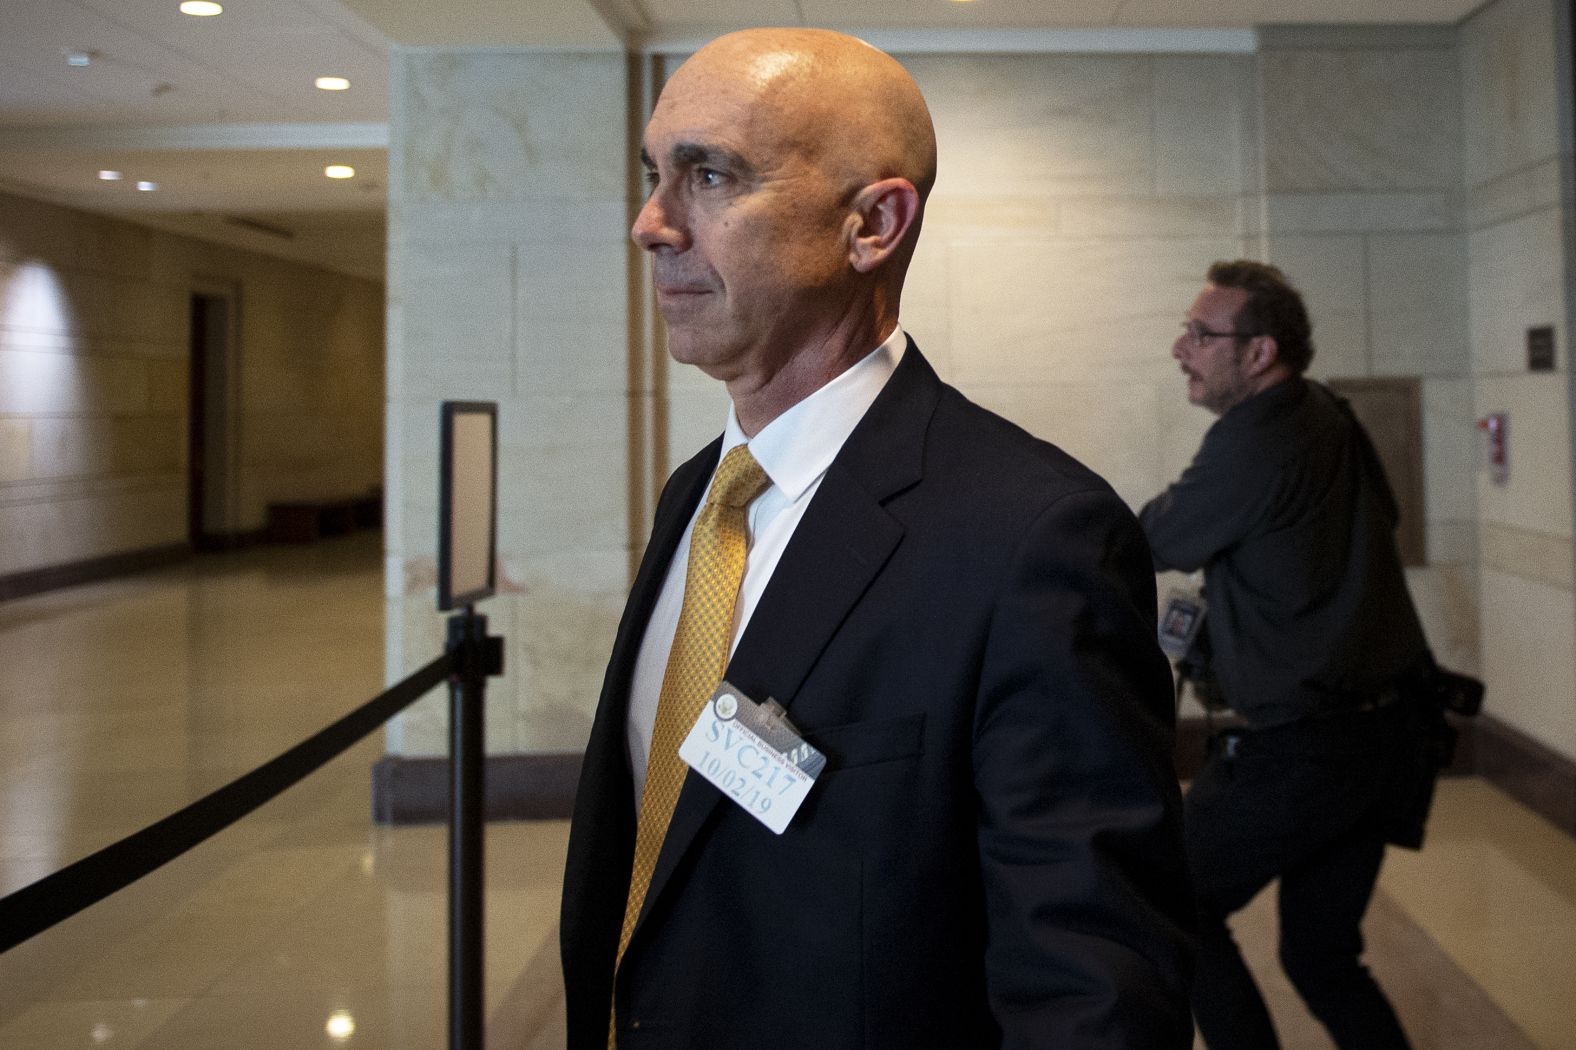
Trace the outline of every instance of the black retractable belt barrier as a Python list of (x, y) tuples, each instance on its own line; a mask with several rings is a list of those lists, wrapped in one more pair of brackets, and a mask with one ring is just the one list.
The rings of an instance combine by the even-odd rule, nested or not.
[(497, 404), (492, 402), (445, 402), (442, 407), (438, 573), (438, 611), (461, 610), (450, 618), (446, 652), (387, 691), (276, 758), (166, 818), (0, 900), (0, 954), (133, 883), (263, 805), (327, 763), (446, 679), (451, 693), (449, 1039), (450, 1050), (483, 1050), (484, 707), (486, 679), (503, 672), (503, 639), (486, 634), (486, 618), (475, 613), (473, 605), (497, 592)]
[(339, 755), (449, 677), (461, 658), (453, 649), (331, 725), (268, 762), (167, 817), (0, 900), (0, 954), (133, 883), (262, 806)]

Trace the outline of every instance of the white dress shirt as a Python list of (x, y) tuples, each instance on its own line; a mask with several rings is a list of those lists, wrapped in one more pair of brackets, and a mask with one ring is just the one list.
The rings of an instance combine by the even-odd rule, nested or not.
[[(907, 336), (897, 327), (889, 338), (859, 362), (770, 422), (752, 440), (745, 437), (730, 404), (719, 460), (736, 445), (745, 444), (772, 481), (769, 487), (751, 503), (747, 514), (748, 550), (744, 577), (736, 604), (730, 658), (783, 552), (836, 454), (887, 382), (906, 348)], [(643, 636), (632, 680), (626, 735), (638, 811), (663, 676), (680, 616), (692, 531), (705, 500), (703, 495), (680, 541)]]

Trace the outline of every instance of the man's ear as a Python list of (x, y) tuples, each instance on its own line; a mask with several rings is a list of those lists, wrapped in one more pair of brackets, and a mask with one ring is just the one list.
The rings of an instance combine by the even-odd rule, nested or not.
[(1277, 340), (1271, 335), (1261, 335), (1253, 338), (1247, 350), (1246, 359), (1247, 373), (1250, 377), (1257, 378), (1275, 366), (1280, 360)]
[(909, 180), (895, 177), (871, 183), (857, 193), (851, 205), (848, 223), (849, 239), (849, 260), (855, 270), (862, 273), (872, 273), (898, 250), (918, 216), (920, 204), (918, 191)]

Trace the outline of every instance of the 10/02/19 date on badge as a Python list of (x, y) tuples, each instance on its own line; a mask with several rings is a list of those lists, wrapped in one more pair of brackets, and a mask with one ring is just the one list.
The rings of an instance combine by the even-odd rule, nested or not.
[(775, 833), (782, 834), (826, 765), (825, 755), (803, 740), (775, 702), (758, 703), (723, 681), (678, 749), (680, 757), (692, 768)]

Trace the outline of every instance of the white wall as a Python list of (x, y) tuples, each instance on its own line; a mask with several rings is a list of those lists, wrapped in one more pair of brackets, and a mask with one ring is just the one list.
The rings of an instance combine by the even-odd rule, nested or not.
[(381, 481), (382, 289), (378, 284), (0, 193), (0, 575), (186, 542), (190, 296), (194, 290), (222, 286), (235, 290), (240, 313), (233, 441), (237, 452), (229, 532), (260, 529), (270, 500), (363, 494)]
[[(1305, 289), (1315, 318), (1317, 377), (1420, 376), (1423, 387), (1428, 565), (1408, 573), (1432, 642), (1446, 664), (1486, 673), (1492, 709), (1552, 746), (1575, 754), (1570, 407), (1562, 339), (1559, 374), (1528, 376), (1518, 348), (1527, 323), (1563, 323), (1569, 308), (1561, 226), (1570, 213), (1569, 164), (1557, 132), (1552, 0), (1502, 0), (1459, 27), (1286, 28), (1263, 32), (1258, 54), (905, 55), (938, 121), (942, 169), (903, 302), (902, 320), (943, 375), (971, 396), (1087, 460), (1136, 507), (1182, 470), (1213, 417), (1188, 405), (1168, 346), (1211, 260), (1244, 255), (1269, 258)], [(503, 565), (509, 593), (487, 606), (510, 634), (511, 674), (488, 731), (493, 750), (573, 750), (582, 743), (653, 491), (668, 470), (721, 430), (724, 401), (716, 385), (688, 369), (662, 367), (639, 260), (624, 238), (641, 186), (630, 161), (643, 119), (642, 71), (615, 56), (415, 52), (396, 57), (390, 304), (390, 487), (398, 492), (390, 551), (392, 674), (426, 660), (439, 644), (431, 602), (437, 401), (443, 396), (500, 398), (505, 438)], [(1481, 469), (1474, 418), (1493, 407), (1512, 410), (1512, 484), (1499, 490)], [(441, 751), (442, 713), (431, 704), (393, 735), (396, 752)]]
[[(1570, 143), (1559, 114), (1570, 89), (1568, 76), (1561, 77), (1557, 48), (1571, 44), (1550, 0), (1499, 0), (1464, 22), (1461, 35), (1471, 359), (1476, 414), (1505, 411), (1510, 417), (1510, 478), (1503, 486), (1479, 474), (1474, 495), (1480, 523), (1483, 594), (1480, 610), (1488, 710), (1557, 751), (1576, 758), (1576, 595), (1573, 591), (1571, 401), (1568, 318), (1572, 309), (1566, 238), (1572, 211)], [(1530, 373), (1526, 364), (1525, 329), (1548, 324), (1556, 329), (1556, 372)]]

